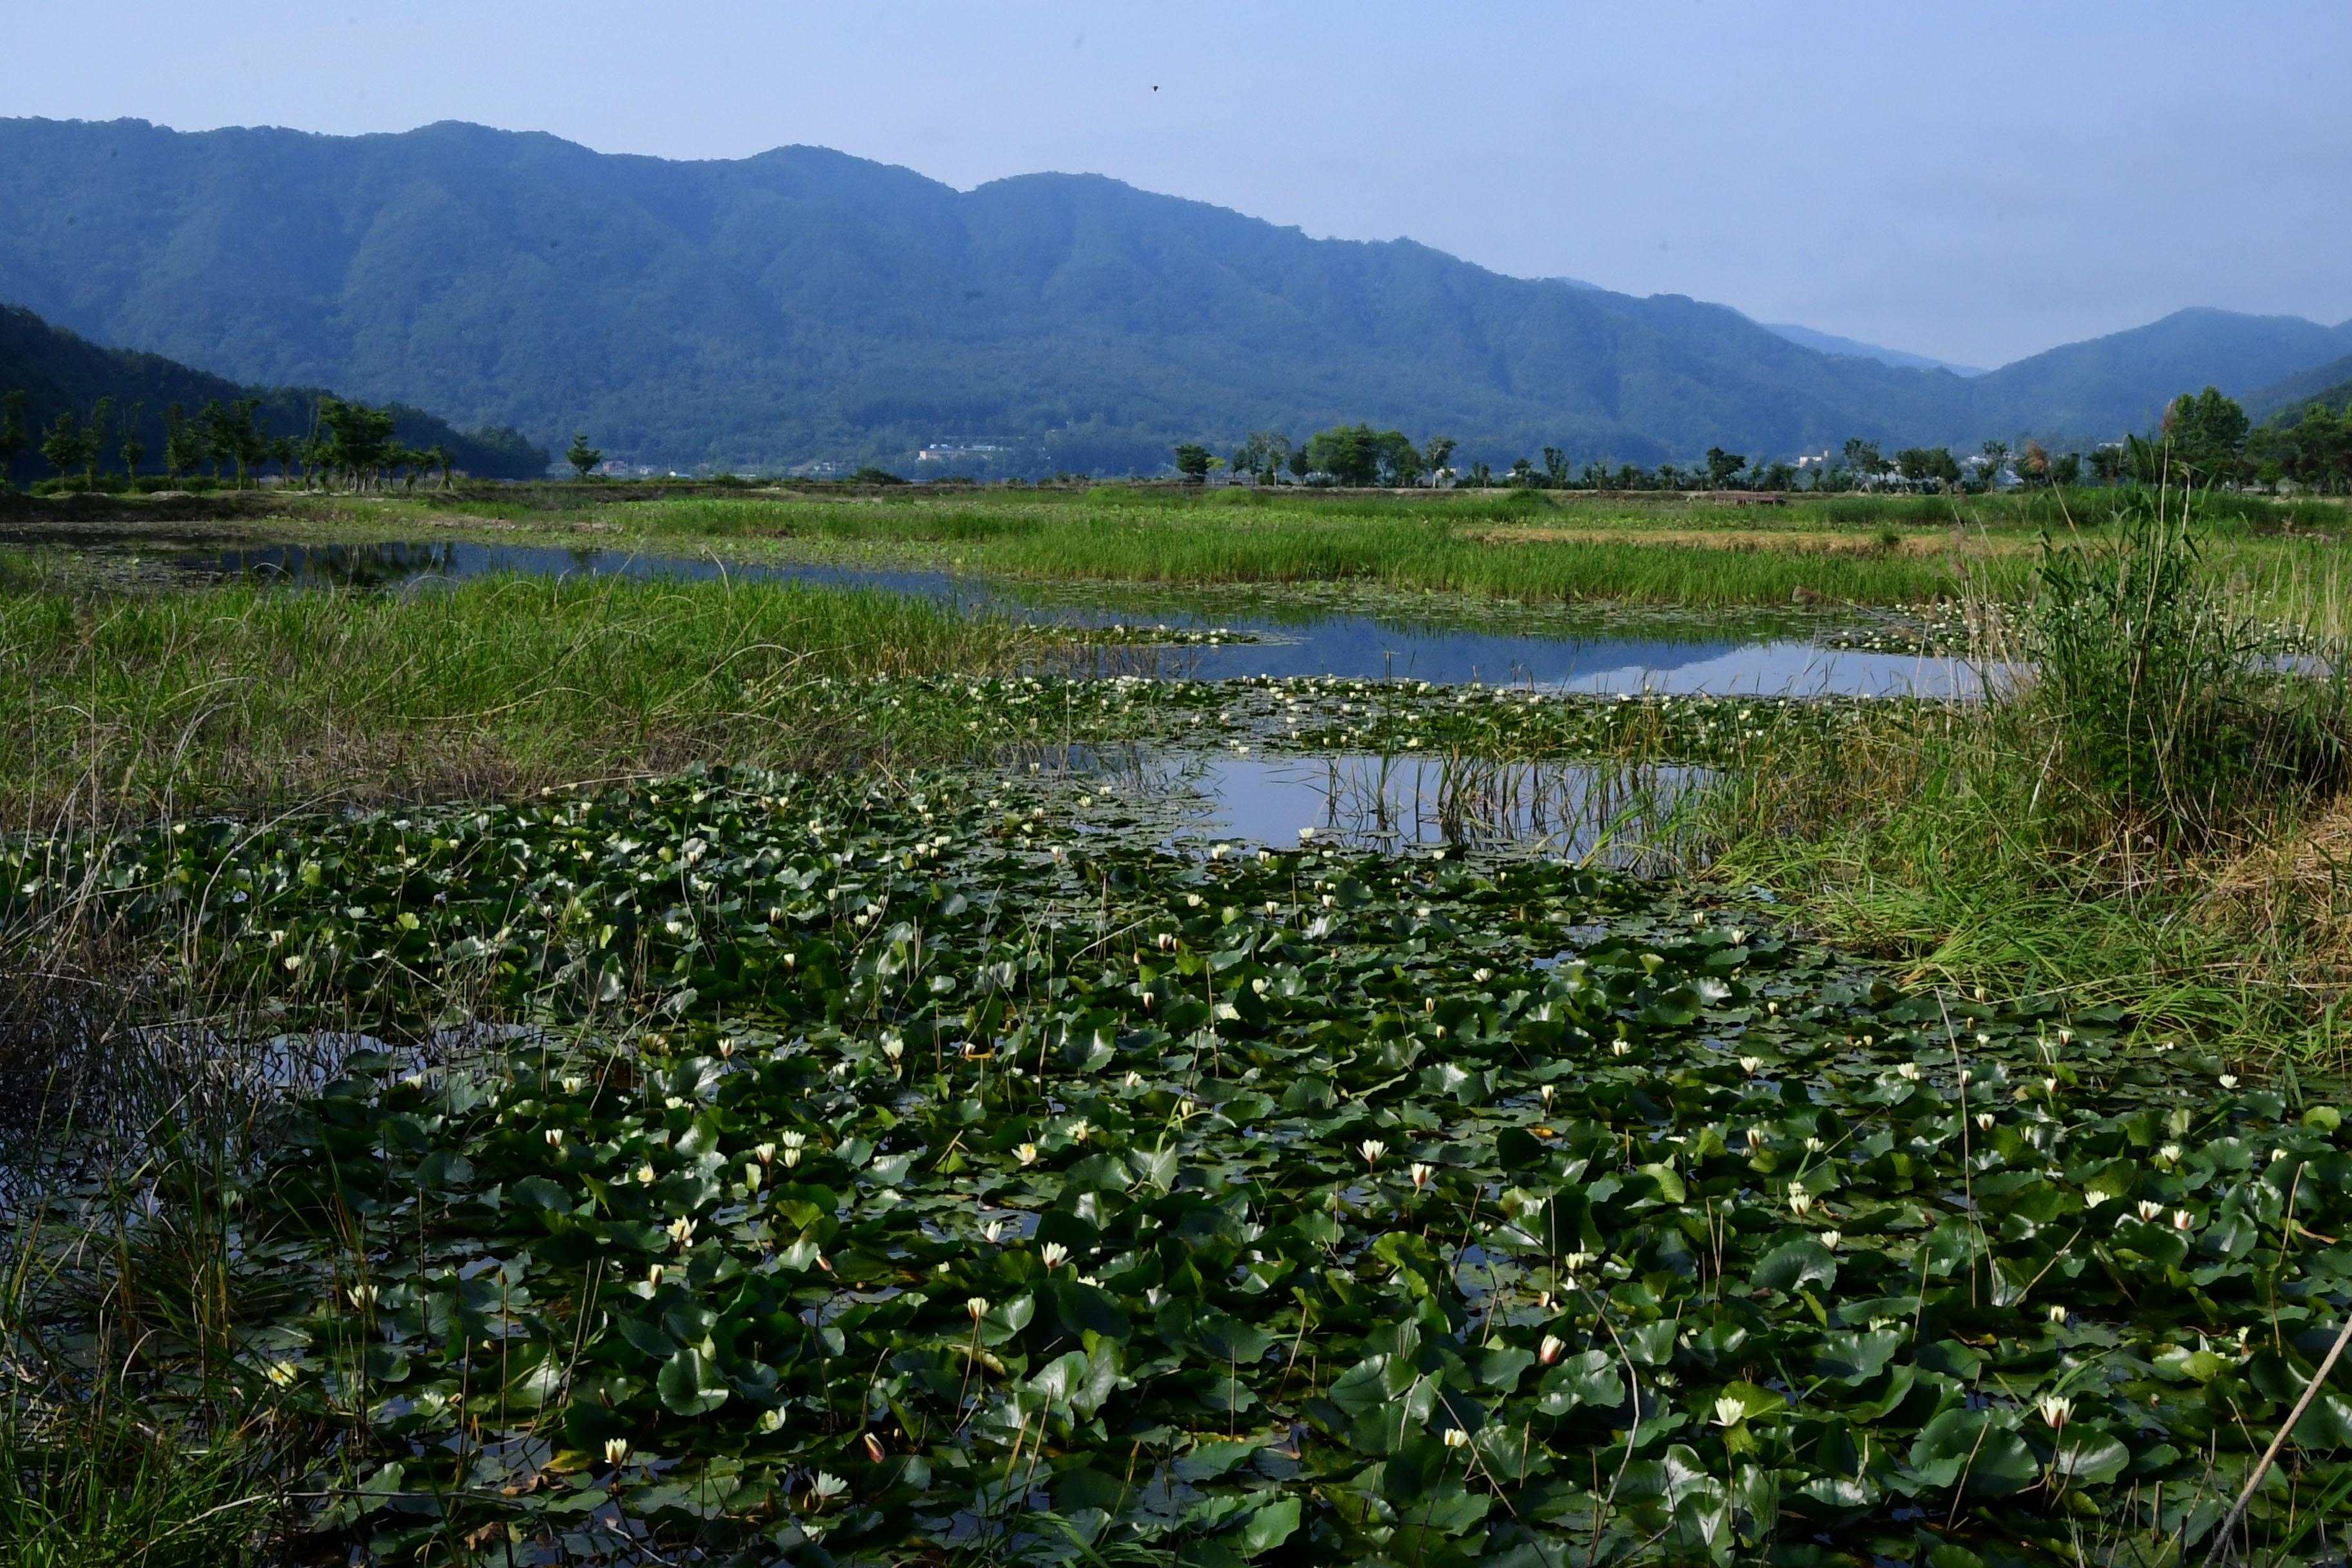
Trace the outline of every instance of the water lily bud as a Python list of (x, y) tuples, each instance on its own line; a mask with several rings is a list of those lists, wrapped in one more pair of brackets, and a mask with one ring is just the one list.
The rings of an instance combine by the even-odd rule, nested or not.
[(1765, 1132), (1759, 1127), (1751, 1127), (1746, 1131), (1745, 1138), (1751, 1152), (1762, 1152), (1767, 1141)]
[(722, 1037), (718, 1043), (718, 1051), (722, 1059), (730, 1058), (735, 1054), (736, 1047), (733, 1038)]
[(2047, 1309), (2046, 1315), (2049, 1321), (2053, 1324), (2062, 1325), (2067, 1321), (2069, 1315), (2068, 1309), (2062, 1304), (2053, 1304)]
[(576, 1095), (585, 1087), (585, 1079), (578, 1076), (567, 1076), (559, 1080), (560, 1088), (568, 1095)]
[(2042, 1079), (2042, 1086), (2046, 1095), (2053, 1096), (2058, 1086), (2058, 1081), (2053, 1077), (2046, 1077)]
[(982, 1225), (982, 1233), (984, 1239), (991, 1244), (996, 1243), (1004, 1233), (1005, 1226), (1003, 1221), (991, 1220)]
[(630, 1453), (630, 1445), (626, 1438), (614, 1437), (607, 1439), (604, 1445), (604, 1458), (608, 1465), (617, 1468), (625, 1462)]
[(1423, 1163), (1414, 1163), (1409, 1168), (1409, 1173), (1415, 1189), (1424, 1189), (1433, 1171), (1433, 1165)]
[(655, 1263), (648, 1267), (646, 1277), (647, 1287), (658, 1289), (666, 1275), (666, 1268), (662, 1264)]
[(551, 1148), (561, 1150), (564, 1142), (564, 1134), (560, 1129), (551, 1128), (545, 1130), (544, 1138), (546, 1142)]
[(1466, 1430), (1457, 1426), (1447, 1429), (1443, 1441), (1448, 1448), (1458, 1448), (1467, 1447), (1472, 1439)]
[(350, 1303), (354, 1309), (364, 1310), (373, 1307), (379, 1299), (379, 1289), (372, 1284), (356, 1284), (347, 1289), (346, 1295)]
[(1813, 1196), (1802, 1184), (1791, 1182), (1787, 1190), (1787, 1198), (1792, 1214), (1802, 1218), (1813, 1205)]
[(1993, 1113), (1987, 1111), (1978, 1113), (1975, 1119), (1979, 1130), (1982, 1131), (1990, 1131), (1997, 1121)]
[(774, 1142), (770, 1142), (757, 1144), (752, 1151), (755, 1157), (762, 1165), (772, 1164), (777, 1151), (777, 1146)]
[(1547, 1110), (1550, 1106), (1555, 1093), (1555, 1086), (1549, 1083), (1545, 1083), (1539, 1087), (1539, 1096)]
[(2053, 1394), (2044, 1395), (2036, 1401), (2035, 1409), (2046, 1425), (2054, 1430), (2062, 1430), (2072, 1415), (2074, 1403), (2071, 1397)]
[(2194, 1227), (2194, 1218), (2190, 1211), (2182, 1209), (2175, 1211), (2172, 1216), (2173, 1226), (2177, 1231), (2187, 1232)]
[(1538, 1349), (1538, 1360), (1540, 1364), (1547, 1366), (1554, 1364), (1564, 1352), (1565, 1342), (1555, 1335), (1546, 1334), (1540, 1343)]
[(1129, 1089), (1137, 1089), (1142, 1081), (1139, 1073), (1130, 1069), (1125, 1076), (1123, 1081), (1124, 1087)]
[(881, 1463), (885, 1457), (885, 1450), (879, 1440), (873, 1433), (869, 1432), (863, 1435), (863, 1444), (869, 1458), (875, 1463)]

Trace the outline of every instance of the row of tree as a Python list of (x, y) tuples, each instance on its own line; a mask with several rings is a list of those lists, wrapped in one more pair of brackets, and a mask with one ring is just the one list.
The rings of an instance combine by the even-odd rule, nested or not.
[(2204, 485), (2281, 485), (2334, 492), (2352, 490), (2352, 399), (2338, 413), (2323, 401), (2255, 428), (2238, 402), (2211, 387), (2175, 399), (2156, 432), (2081, 452), (2051, 453), (2039, 442), (1987, 441), (1965, 458), (1947, 446), (1905, 447), (1887, 454), (1876, 441), (1852, 438), (1824, 461), (1749, 463), (1746, 455), (1710, 447), (1702, 463), (1641, 466), (1590, 461), (1576, 466), (1559, 447), (1543, 447), (1540, 464), (1522, 458), (1499, 476), (1481, 462), (1458, 474), (1448, 466), (1456, 443), (1439, 437), (1417, 447), (1402, 433), (1360, 424), (1322, 431), (1297, 447), (1280, 433), (1252, 432), (1227, 459), (1195, 443), (1175, 449), (1179, 475), (1196, 483), (1223, 467), (1262, 484), (1282, 482), (1390, 489), (1424, 484), (1594, 490), (1906, 491), (1919, 493), (1979, 491), (2011, 483), (2030, 487), (2157, 482), (2168, 471)]
[[(1912, 447), (1884, 455), (1878, 443), (1856, 438), (1826, 463), (1802, 465), (1781, 461), (1750, 463), (1746, 455), (1711, 447), (1700, 464), (1647, 467), (1591, 461), (1577, 465), (1559, 447), (1543, 447), (1540, 464), (1522, 458), (1499, 475), (1481, 461), (1458, 473), (1448, 466), (1457, 443), (1435, 437), (1418, 447), (1404, 435), (1360, 424), (1320, 432), (1298, 446), (1279, 433), (1252, 432), (1229, 458), (1219, 458), (1205, 445), (1187, 444), (1175, 448), (1176, 468), (1182, 478), (1198, 483), (1223, 467), (1262, 484), (1280, 482), (1286, 471), (1293, 482), (1367, 488), (1454, 484), (1549, 489), (1620, 490), (1746, 489), (1758, 491), (1884, 489), (1937, 490), (1988, 488), (2010, 471), (2022, 483), (2070, 485), (2081, 482), (2086, 464), (2079, 452), (2053, 457), (2032, 441), (2013, 455), (2005, 442), (1985, 442), (1981, 453), (1964, 464), (1948, 447)], [(2091, 471), (2111, 482), (2119, 475), (2120, 453), (2102, 448), (2089, 462)]]
[[(443, 489), (452, 482), (451, 455), (443, 445), (418, 450), (396, 441), (392, 412), (333, 397), (322, 397), (314, 407), (311, 429), (303, 437), (270, 432), (258, 398), (206, 401), (191, 418), (179, 402), (167, 405), (162, 415), (161, 474), (174, 485), (209, 464), (215, 479), (242, 489), (257, 482), (265, 467), (275, 462), (283, 479), (307, 488), (385, 489), (401, 482), (410, 489), (437, 470)], [(118, 416), (113, 397), (100, 397), (85, 418), (68, 409), (37, 433), (26, 427), (26, 394), (19, 389), (0, 396), (0, 489), (16, 458), (30, 446), (55, 468), (59, 479), (96, 489), (116, 458), (125, 478), (137, 479), (151, 454), (142, 435), (144, 405), (134, 401)]]

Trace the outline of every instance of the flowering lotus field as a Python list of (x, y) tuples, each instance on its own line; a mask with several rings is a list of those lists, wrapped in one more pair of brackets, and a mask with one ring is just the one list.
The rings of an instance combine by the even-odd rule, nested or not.
[[(2123, 1021), (2031, 1000), (1906, 993), (1731, 910), (1557, 863), (1296, 848), (1178, 854), (1106, 815), (967, 776), (882, 787), (716, 773), (527, 804), (36, 847), (0, 866), (19, 910), (80, 895), (158, 934), (222, 993), (262, 997), (289, 1034), (370, 1032), (228, 1194), (238, 1379), (310, 1470), (310, 1544), (339, 1561), (1414, 1563), (2160, 1561), (2210, 1533), (2326, 1346), (2352, 1279), (2352, 1155), (2336, 1108), (2245, 1085), (2183, 1052), (2125, 1047)], [(2250, 1512), (2254, 1540), (2305, 1552), (2352, 1497), (2352, 1405), (2330, 1392), (2316, 1401)], [(168, 1391), (196, 1356), (170, 1322), (76, 1320), (61, 1299), (45, 1342), (125, 1361)], [(511, 1027), (496, 1045), (420, 1051), (455, 1004)]]

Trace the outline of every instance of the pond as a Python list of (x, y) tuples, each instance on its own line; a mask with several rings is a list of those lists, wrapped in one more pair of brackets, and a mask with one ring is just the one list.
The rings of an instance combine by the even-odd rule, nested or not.
[[(1585, 616), (1528, 614), (1535, 628), (1433, 624), (1403, 611), (1327, 606), (1294, 595), (1280, 606), (1245, 600), (1237, 616), (1232, 598), (1155, 593), (1147, 599), (1153, 616), (1187, 632), (1232, 630), (1241, 640), (1169, 650), (1153, 664), (1158, 672), (1202, 679), (1327, 677), (1412, 679), (1446, 684), (1478, 681), (1592, 693), (1640, 692), (1876, 697), (1970, 697), (1979, 690), (1975, 670), (1955, 657), (1834, 647), (1808, 634), (1818, 624), (1744, 617), (1744, 625), (1711, 626), (1685, 613), (1646, 616), (1595, 611)], [(793, 581), (879, 589), (1076, 626), (1132, 624), (1134, 596), (1107, 585), (1013, 584), (942, 572), (854, 568), (812, 563), (748, 563), (612, 551), (462, 542), (360, 545), (271, 544), (182, 549), (165, 557), (172, 567), (195, 575), (258, 577), (297, 584), (385, 588), (428, 580), (453, 581), (497, 574), (616, 575), (649, 579)]]

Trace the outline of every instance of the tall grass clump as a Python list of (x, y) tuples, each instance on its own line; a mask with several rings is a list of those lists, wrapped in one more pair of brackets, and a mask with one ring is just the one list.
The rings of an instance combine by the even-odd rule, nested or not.
[(2347, 703), (2338, 658), (2315, 673), (2280, 661), (2276, 634), (2247, 595), (2201, 559), (2197, 528), (2178, 496), (2122, 496), (2110, 521), (2044, 540), (2022, 605), (1974, 606), (1989, 695), (1984, 702), (1890, 708), (1836, 737), (1790, 728), (1706, 797), (1692, 837), (1722, 878), (1793, 893), (1825, 935), (1907, 964), (1915, 975), (2122, 1006), (2147, 1034), (2199, 1037), (2248, 1058), (2328, 1039), (2327, 1009), (2352, 979), (2352, 902), (2336, 879), (2302, 879), (2286, 897), (2246, 898), (2247, 865), (2295, 851), (2347, 784)]
[(2202, 568), (2185, 495), (2158, 489), (2126, 495), (2107, 537), (2046, 540), (2022, 626), (2022, 650), (2033, 673), (2012, 718), (2049, 732), (2051, 778), (2067, 784), (2095, 824), (2202, 848), (2242, 832), (2255, 822), (2335, 791), (2345, 779), (2347, 702), (2341, 660), (2329, 660), (2326, 674), (2288, 671), (2278, 661), (2279, 635)]

